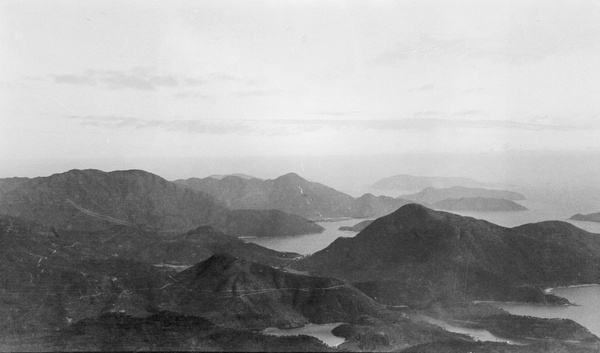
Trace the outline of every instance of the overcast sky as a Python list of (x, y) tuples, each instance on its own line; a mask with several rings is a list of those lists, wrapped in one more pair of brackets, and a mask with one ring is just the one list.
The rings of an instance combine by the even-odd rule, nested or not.
[(596, 1), (252, 1), (0, 1), (0, 158), (79, 158), (381, 154), (413, 152), (469, 152), (537, 150), (600, 151), (600, 2)]

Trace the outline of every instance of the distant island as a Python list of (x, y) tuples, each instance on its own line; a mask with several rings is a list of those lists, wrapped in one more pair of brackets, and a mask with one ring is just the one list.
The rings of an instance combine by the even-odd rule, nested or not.
[(585, 214), (576, 214), (569, 219), (573, 220), (591, 222), (600, 222), (600, 212), (596, 213), (594, 213), (583, 215)]
[(502, 186), (502, 184), (481, 182), (474, 179), (463, 177), (434, 177), (422, 176), (406, 175), (402, 174), (384, 178), (375, 183), (371, 187), (371, 189), (380, 190), (392, 190), (415, 191), (422, 190), (429, 187), (442, 188), (447, 188), (456, 186), (471, 187), (497, 187)]
[(525, 211), (527, 208), (510, 200), (481, 197), (466, 197), (468, 198), (452, 199), (446, 199), (432, 204), (433, 208), (451, 211), (465, 211), (488, 212), (506, 212)]
[(429, 187), (417, 193), (412, 194), (402, 195), (401, 198), (416, 201), (422, 203), (435, 203), (447, 199), (454, 199), (480, 197), (488, 198), (503, 199), (514, 201), (525, 200), (525, 196), (516, 192), (505, 190), (499, 190), (480, 188), (472, 188), (461, 186), (455, 186), (448, 188), (439, 188)]

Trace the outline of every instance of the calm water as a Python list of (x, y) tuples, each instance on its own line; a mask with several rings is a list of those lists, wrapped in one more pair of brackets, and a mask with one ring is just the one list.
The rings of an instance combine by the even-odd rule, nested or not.
[(483, 329), (477, 329), (467, 328), (451, 325), (450, 323), (437, 319), (425, 316), (422, 316), (421, 319), (427, 322), (441, 327), (450, 332), (468, 335), (469, 336), (478, 341), (485, 341), (500, 342), (512, 344), (519, 344), (518, 342), (498, 337), (494, 335), (488, 331)]
[(314, 253), (326, 247), (339, 237), (354, 237), (358, 232), (339, 231), (338, 228), (342, 226), (352, 226), (362, 221), (361, 219), (346, 220), (331, 222), (316, 222), (326, 229), (322, 233), (279, 238), (245, 238), (244, 240), (278, 251), (287, 251), (294, 252), (305, 255)]
[(593, 233), (600, 233), (600, 223), (592, 222), (573, 221), (567, 219), (579, 212), (574, 207), (564, 207), (558, 203), (539, 202), (530, 200), (518, 201), (518, 203), (528, 208), (528, 211), (508, 212), (452, 212), (454, 213), (479, 219), (483, 219), (496, 224), (507, 227), (513, 227), (525, 224), (553, 220), (566, 221), (580, 228)]
[(346, 341), (345, 339), (340, 337), (334, 336), (331, 331), (343, 323), (331, 323), (329, 324), (309, 324), (301, 328), (289, 329), (284, 330), (276, 328), (267, 328), (263, 333), (276, 336), (287, 336), (306, 335), (314, 337), (322, 341), (327, 345), (335, 347)]
[(493, 304), (513, 314), (546, 318), (561, 318), (570, 319), (584, 326), (597, 336), (600, 337), (600, 286), (596, 285), (564, 288), (559, 288), (549, 291), (551, 293), (565, 298), (578, 306), (557, 306), (553, 307), (508, 303), (495, 303)]

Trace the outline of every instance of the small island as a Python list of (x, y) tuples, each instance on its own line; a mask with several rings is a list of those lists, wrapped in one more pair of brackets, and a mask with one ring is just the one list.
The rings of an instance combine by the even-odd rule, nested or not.
[(600, 212), (596, 213), (594, 213), (583, 215), (585, 214), (577, 214), (571, 217), (570, 220), (584, 221), (589, 222), (599, 222), (600, 224)]

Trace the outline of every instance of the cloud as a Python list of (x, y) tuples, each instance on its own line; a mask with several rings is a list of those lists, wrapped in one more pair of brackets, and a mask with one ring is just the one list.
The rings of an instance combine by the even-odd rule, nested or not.
[(241, 98), (250, 97), (257, 97), (270, 96), (276, 94), (282, 93), (282, 91), (280, 90), (276, 90), (273, 89), (269, 90), (258, 90), (240, 91), (235, 93), (235, 95)]
[(313, 115), (330, 116), (339, 117), (356, 116), (362, 113), (359, 111), (316, 111), (308, 114)]
[(211, 98), (210, 96), (205, 94), (187, 91), (182, 91), (184, 92), (180, 92), (173, 94), (173, 97), (177, 98), (186, 99), (207, 99)]
[(197, 77), (184, 77), (173, 75), (160, 74), (155, 70), (144, 68), (134, 68), (129, 70), (86, 70), (83, 72), (75, 74), (52, 74), (48, 76), (54, 83), (88, 86), (94, 86), (103, 87), (111, 89), (128, 89), (152, 91), (162, 88), (168, 88), (197, 87), (213, 83), (224, 83), (228, 82), (241, 83), (249, 86), (256, 85), (261, 79), (244, 77), (240, 78), (224, 73), (212, 73)]
[(435, 86), (431, 84), (427, 84), (416, 88), (411, 89), (410, 91), (430, 91), (435, 89)]
[(449, 59), (461, 61), (475, 59), (483, 59), (513, 65), (520, 65), (537, 61), (557, 54), (572, 53), (581, 50), (586, 50), (597, 46), (597, 38), (600, 34), (597, 29), (586, 27), (587, 31), (567, 33), (556, 28), (549, 30), (544, 27), (522, 33), (516, 32), (503, 36), (475, 37), (455, 38), (451, 39), (422, 36), (416, 40), (397, 43), (392, 49), (379, 53), (369, 63), (376, 66), (395, 66), (409, 59), (424, 60), (422, 59), (440, 60)]
[(484, 91), (484, 88), (482, 87), (479, 87), (475, 88), (470, 88), (463, 90), (463, 93), (467, 94), (474, 93), (479, 93)]
[(457, 116), (476, 116), (487, 115), (487, 113), (483, 111), (479, 110), (463, 110), (461, 111), (456, 112), (452, 115)]
[(413, 117), (417, 118), (420, 117), (428, 117), (435, 116), (439, 115), (439, 112), (435, 111), (424, 111), (422, 112), (417, 112), (413, 114)]
[(592, 125), (559, 125), (499, 120), (460, 120), (429, 118), (395, 119), (379, 120), (325, 119), (281, 120), (203, 120), (197, 119), (177, 120), (141, 119), (129, 117), (105, 116), (72, 116), (65, 117), (79, 122), (80, 125), (100, 128), (140, 130), (149, 129), (159, 129), (170, 132), (184, 132), (188, 133), (221, 135), (232, 134), (249, 134), (279, 136), (298, 134), (315, 131), (326, 128), (392, 131), (411, 130), (423, 131), (441, 129), (458, 129), (462, 128), (530, 130), (539, 131), (567, 131), (593, 129), (598, 129), (600, 126)]

